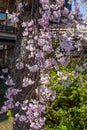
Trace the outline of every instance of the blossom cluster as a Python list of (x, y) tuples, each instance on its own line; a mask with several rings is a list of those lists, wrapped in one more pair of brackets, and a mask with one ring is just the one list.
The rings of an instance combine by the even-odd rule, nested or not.
[(15, 84), (11, 76), (8, 75), (8, 77), (5, 83), (5, 84), (10, 86), (14, 86)]
[(9, 14), (8, 12), (8, 19), (12, 22), (10, 23), (15, 23), (19, 22), (18, 16), (20, 15), (18, 13), (14, 13), (13, 11), (13, 14)]
[[(4, 103), (4, 105), (1, 110), (1, 113), (7, 111), (7, 110), (16, 108), (20, 111), (19, 112), (15, 114), (13, 121), (15, 125), (17, 121), (29, 124), (30, 130), (43, 130), (43, 126), (45, 125), (45, 119), (46, 121), (45, 114), (45, 106), (50, 104), (55, 98), (57, 93), (50, 88), (52, 87), (48, 87), (46, 86), (50, 83), (49, 80), (50, 79), (47, 72), (47, 69), (52, 67), (53, 66), (57, 67), (57, 61), (64, 65), (65, 64), (69, 62), (69, 59), (66, 58), (63, 52), (67, 52), (65, 53), (68, 54), (73, 50), (73, 46), (71, 44), (67, 39), (71, 36), (68, 32), (65, 37), (63, 34), (60, 38), (59, 36), (60, 41), (59, 43), (60, 49), (59, 51), (59, 46), (55, 51), (52, 44), (52, 36), (53, 36), (50, 30), (50, 21), (53, 20), (60, 20), (61, 16), (65, 16), (65, 19), (61, 19), (63, 23), (67, 23), (67, 20), (73, 20), (75, 16), (78, 12), (79, 10), (79, 6), (77, 2), (76, 7), (75, 6), (76, 12), (69, 12), (69, 11), (65, 6), (62, 11), (61, 9), (64, 4), (64, 0), (58, 1), (60, 0), (56, 0), (51, 5), (50, 0), (39, 0), (40, 7), (39, 8), (40, 18), (39, 16), (38, 21), (35, 22), (35, 18), (34, 20), (32, 16), (28, 21), (23, 21), (22, 25), (21, 25), (24, 30), (23, 33), (23, 38), (27, 39), (26, 43), (25, 44), (26, 56), (26, 60), (24, 63), (21, 61), (17, 62), (15, 66), (17, 71), (19, 72), (25, 69), (27, 70), (27, 74), (23, 75), (22, 81), (22, 85), (20, 86), (20, 90), (16, 88), (15, 89), (15, 84), (12, 78), (9, 75), (6, 84), (12, 87), (7, 90), (5, 96), (8, 100)], [(31, 99), (29, 100), (27, 99), (23, 101), (14, 101), (14, 97), (25, 90), (28, 86), (31, 90), (31, 88), (35, 88), (35, 91), (36, 99)], [(19, 18), (18, 18), (23, 7), (23, 3), (19, 3), (17, 7), (18, 13), (8, 14), (8, 16), (12, 23), (16, 23), (19, 22)], [(68, 76), (68, 74), (64, 75), (60, 72), (57, 72), (59, 81), (60, 80), (67, 80)], [(36, 84), (36, 83), (36, 79), (32, 78), (34, 77), (37, 72), (39, 75), (39, 79), (38, 84)], [(54, 57), (51, 57), (51, 53), (55, 55), (57, 60), (56, 61)], [(39, 30), (35, 24), (36, 23), (38, 23)], [(73, 82), (68, 80), (68, 84), (70, 84)], [(81, 71), (83, 71), (81, 67), (80, 66)], [(79, 69), (78, 65), (76, 68)], [(61, 84), (65, 85), (64, 82)], [(81, 82), (81, 80), (78, 81)], [(2, 70), (5, 71), (7, 70)], [(37, 89), (36, 86), (36, 85), (37, 85)]]
[(14, 103), (13, 96), (14, 96), (21, 92), (23, 90), (16, 89), (12, 87), (10, 87), (10, 89), (9, 87), (5, 93), (5, 96), (4, 97), (8, 99), (4, 102), (4, 104), (1, 109), (1, 112), (0, 113), (6, 112), (10, 109), (13, 109), (14, 107)]
[(43, 115), (45, 112), (45, 106), (39, 103), (40, 102), (36, 100), (32, 100), (32, 98), (30, 101), (26, 100), (22, 102), (24, 103), (19, 103), (20, 108), (21, 106), (22, 112), (25, 114), (20, 114), (18, 113), (16, 114), (14, 119), (14, 123), (18, 120), (22, 122), (29, 123), (30, 123), (30, 128), (33, 129), (37, 130), (41, 129), (45, 122), (45, 117)]

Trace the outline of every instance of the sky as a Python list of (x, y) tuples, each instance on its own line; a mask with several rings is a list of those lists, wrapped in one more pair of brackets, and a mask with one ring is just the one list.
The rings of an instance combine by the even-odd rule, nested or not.
[[(83, 18), (84, 20), (87, 14), (87, 5), (83, 4), (80, 9), (81, 14), (83, 14)], [(72, 10), (74, 10), (74, 0), (72, 0)], [(4, 15), (0, 13), (0, 17), (4, 17)], [(80, 2), (82, 0), (77, 0), (75, 1)]]
[[(87, 11), (87, 5), (85, 4), (83, 4), (80, 8), (80, 12), (83, 16), (84, 21), (86, 19)], [(74, 10), (74, 0), (72, 0), (72, 10)], [(81, 0), (76, 0), (77, 2), (81, 2)]]

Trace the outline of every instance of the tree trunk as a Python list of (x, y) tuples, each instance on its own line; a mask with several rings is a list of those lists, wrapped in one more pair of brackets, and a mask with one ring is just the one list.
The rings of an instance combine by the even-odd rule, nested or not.
[[(15, 69), (13, 71), (13, 75), (15, 83), (15, 87), (18, 89), (22, 89), (21, 88), (23, 89), (21, 90), (23, 91), (14, 97), (14, 101), (16, 102), (18, 101), (22, 103), (25, 100), (35, 99), (35, 88), (38, 86), (39, 82), (39, 71), (37, 72), (30, 73), (26, 66), (25, 66), (23, 70), (20, 70), (22, 71), (16, 69), (15, 66), (14, 67)], [(15, 53), (14, 62), (15, 60), (14, 64), (15, 63), (14, 65), (15, 65), (17, 61), (22, 61), (25, 65), (28, 64), (33, 65), (35, 64), (34, 61), (33, 57), (30, 61), (28, 58), (27, 58), (29, 54), (26, 50), (25, 48), (27, 43), (28, 39), (24, 37), (22, 37), (21, 32), (21, 28), (17, 37), (16, 51)], [(34, 82), (35, 80), (35, 84), (30, 86), (31, 87), (23, 88), (22, 87), (22, 82), (23, 84), (23, 78), (27, 76), (29, 73), (30, 77), (30, 79), (31, 77)], [(18, 121), (17, 121), (15, 125), (13, 126), (13, 130), (29, 130), (29, 125), (28, 123), (26, 124), (22, 122)], [(23, 112), (19, 109), (21, 108), (14, 108), (12, 112), (13, 116), (14, 117), (16, 113), (21, 113)]]
[[(28, 59), (29, 53), (26, 49), (27, 42), (29, 39), (29, 37), (23, 37), (22, 35), (23, 31), (23, 27), (22, 29), (21, 24), (23, 20), (28, 21), (29, 21), (29, 16), (28, 18), (29, 12), (29, 10), (26, 10), (26, 12), (24, 8), (24, 12), (21, 15), (21, 19), (19, 24), (17, 38), (15, 51), (13, 63), (13, 69), (14, 67), (12, 75), (14, 78), (13, 77), (15, 84), (15, 88), (20, 89), (22, 89), (22, 92), (15, 96), (14, 97), (14, 102), (16, 103), (17, 101), (21, 103), (25, 100), (35, 99), (35, 88), (38, 86), (39, 82), (39, 71), (31, 73), (26, 66), (26, 64), (30, 65), (30, 66), (35, 64), (35, 60), (34, 58)], [(30, 126), (29, 122), (27, 123), (20, 122), (19, 119), (13, 126), (13, 130), (29, 130)], [(22, 87), (23, 79), (24, 77), (28, 76), (30, 77), (28, 78), (31, 78), (34, 82), (35, 80), (35, 84), (25, 88)], [(36, 2), (37, 3), (37, 0), (35, 3), (33, 0), (32, 0), (32, 4), (28, 5), (31, 7), (31, 6), (34, 8), (30, 10), (32, 11), (32, 17), (37, 23), (37, 18), (34, 17), (37, 16), (37, 12), (36, 11), (36, 15), (35, 13), (33, 17), (33, 13), (35, 12), (36, 7), (35, 8), (31, 5), (34, 5), (34, 7)], [(21, 70), (17, 70), (15, 66), (18, 61), (20, 61), (24, 63), (24, 68)], [(14, 109), (12, 111), (13, 119), (15, 115), (17, 113), (22, 114), (22, 111), (19, 106), (18, 108), (14, 107)], [(34, 27), (33, 25), (33, 29), (34, 31), (36, 27), (37, 29), (37, 25), (35, 25)], [(36, 5), (37, 7), (37, 5), (36, 3)], [(38, 9), (37, 10), (38, 12)]]

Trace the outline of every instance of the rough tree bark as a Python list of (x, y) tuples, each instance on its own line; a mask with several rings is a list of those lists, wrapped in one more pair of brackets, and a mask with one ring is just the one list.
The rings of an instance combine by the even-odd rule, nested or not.
[[(14, 101), (17, 102), (17, 101), (21, 102), (25, 100), (30, 100), (31, 98), (35, 98), (35, 88), (38, 86), (39, 82), (39, 70), (38, 72), (30, 73), (26, 66), (25, 66), (23, 70), (20, 71), (16, 69), (15, 65), (17, 61), (21, 61), (25, 64), (34, 65), (35, 63), (34, 58), (31, 58), (29, 62), (28, 58), (29, 52), (27, 52), (26, 47), (25, 49), (28, 39), (29, 41), (29, 37), (24, 37), (22, 36), (23, 30), (21, 25), (23, 21), (30, 21), (28, 20), (33, 19), (35, 23), (34, 28), (33, 26), (33, 31), (36, 27), (38, 29), (37, 23), (38, 17), (38, 4), (39, 0), (30, 0), (32, 1), (28, 1), (28, 6), (22, 9), (24, 10), (22, 11), (20, 16), (20, 20), (18, 24), (18, 29), (16, 45), (14, 57), (13, 64), (13, 69), (14, 67), (12, 74), (15, 83), (15, 87), (18, 89), (21, 89), (22, 87), (23, 77), (28, 75), (29, 74), (33, 81), (34, 79), (35, 83), (35, 84), (30, 87), (24, 88), (21, 93), (20, 93), (16, 96), (14, 97)], [(13, 130), (29, 130), (30, 127), (29, 126), (30, 124), (28, 123), (26, 124), (19, 121), (16, 121), (16, 124), (13, 125)], [(22, 111), (18, 108), (15, 107), (12, 111), (12, 114), (14, 118), (15, 113), (21, 113)], [(23, 3), (25, 2), (22, 0), (22, 4)]]

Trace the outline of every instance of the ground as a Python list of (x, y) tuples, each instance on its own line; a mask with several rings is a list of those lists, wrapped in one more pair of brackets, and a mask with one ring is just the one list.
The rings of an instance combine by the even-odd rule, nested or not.
[(0, 123), (0, 130), (12, 130), (12, 128), (11, 121), (9, 120), (5, 120), (1, 122)]

